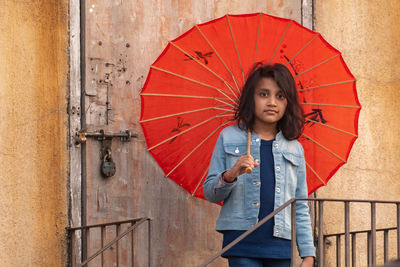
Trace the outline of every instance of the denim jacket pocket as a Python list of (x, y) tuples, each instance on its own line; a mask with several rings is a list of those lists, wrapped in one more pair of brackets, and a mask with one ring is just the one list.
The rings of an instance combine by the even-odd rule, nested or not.
[(297, 167), (301, 164), (302, 158), (302, 157), (296, 155), (289, 152), (284, 152), (282, 153), (284, 158), (293, 165)]
[(226, 160), (227, 165), (226, 168), (229, 169), (235, 164), (239, 157), (246, 154), (247, 153), (247, 149), (246, 145), (226, 144), (224, 144), (224, 150), (227, 155)]
[(283, 152), (282, 155), (286, 162), (288, 162), (288, 163), (284, 165), (286, 166), (285, 171), (287, 184), (286, 187), (286, 200), (288, 200), (291, 198), (295, 197), (296, 193), (297, 183), (297, 173), (298, 169), (302, 162), (302, 157), (289, 152)]

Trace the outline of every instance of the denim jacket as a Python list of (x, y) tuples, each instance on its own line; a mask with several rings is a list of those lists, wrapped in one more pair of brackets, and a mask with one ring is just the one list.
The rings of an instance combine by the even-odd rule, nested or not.
[[(226, 128), (221, 132), (214, 149), (209, 168), (208, 175), (203, 185), (205, 198), (210, 201), (216, 203), (224, 201), (216, 225), (216, 231), (229, 230), (248, 230), (258, 222), (260, 195), (260, 167), (255, 167), (250, 175), (246, 173), (239, 176), (235, 182), (229, 183), (223, 181), (222, 173), (232, 167), (240, 156), (246, 154), (247, 148), (247, 133), (235, 125)], [(276, 209), (287, 201), (293, 198), (308, 198), (304, 152), (300, 143), (296, 140), (288, 141), (279, 131), (274, 141), (272, 150), (274, 159), (275, 175), (275, 186), (274, 209)], [(296, 238), (300, 256), (315, 256), (308, 205), (306, 201), (296, 201)], [(274, 218), (273, 236), (291, 240), (291, 211), (289, 206), (277, 214)], [(251, 154), (258, 163), (260, 159), (260, 147), (261, 141), (260, 137), (252, 133), (251, 140)]]

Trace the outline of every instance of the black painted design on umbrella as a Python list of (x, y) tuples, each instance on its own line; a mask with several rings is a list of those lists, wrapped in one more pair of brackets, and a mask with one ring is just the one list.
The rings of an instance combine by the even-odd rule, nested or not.
[[(287, 61), (294, 72), (296, 74), (294, 75), (298, 75), (298, 73), (295, 67), (286, 55), (283, 54), (283, 56)], [(304, 89), (304, 86), (303, 86), (301, 81), (300, 80), (298, 81), (300, 88), (300, 89)], [(284, 50), (281, 50), (281, 54), (283, 51)]]
[[(206, 65), (208, 64), (208, 62), (207, 57), (211, 57), (213, 54), (213, 52), (212, 51), (204, 53), (200, 51), (193, 51), (197, 54), (196, 55), (194, 58), (196, 58), (198, 60), (203, 60)], [(183, 60), (185, 60), (185, 61), (189, 60), (193, 60), (193, 58), (191, 55), (186, 54), (184, 55), (189, 58)]]
[[(181, 132), (182, 130), (182, 128), (186, 127), (190, 127), (191, 124), (189, 123), (185, 123), (183, 122), (183, 118), (182, 118), (178, 116), (177, 119), (177, 128), (173, 128), (171, 131), (171, 133), (175, 133), (176, 134)], [(177, 137), (174, 137), (169, 143), (171, 144)]]
[[(311, 112), (307, 114), (305, 114), (305, 118), (309, 117), (309, 119), (314, 121), (316, 122), (320, 122), (324, 124), (328, 122), (328, 121), (324, 119), (322, 112), (322, 109), (312, 109), (313, 112)], [(311, 123), (310, 127), (314, 125), (315, 123), (307, 120), (305, 123), (306, 125)]]

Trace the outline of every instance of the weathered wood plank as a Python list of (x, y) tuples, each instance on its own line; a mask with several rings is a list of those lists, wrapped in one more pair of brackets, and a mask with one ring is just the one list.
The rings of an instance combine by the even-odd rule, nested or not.
[[(140, 114), (140, 91), (143, 86), (150, 66), (162, 51), (169, 40), (174, 39), (198, 23), (202, 23), (229, 13), (233, 14), (261, 12), (292, 18), (301, 23), (301, 1), (241, 1), (237, 0), (227, 1), (187, 1), (182, 0), (174, 1), (103, 1), (99, 0), (90, 2), (86, 10), (86, 61), (86, 81), (87, 87), (85, 99), (87, 108), (86, 112), (87, 128), (92, 130), (101, 128), (115, 132), (128, 129), (138, 133), (139, 137), (128, 143), (122, 143), (118, 140), (113, 140), (112, 154), (118, 170), (114, 177), (107, 179), (102, 178), (99, 171), (100, 165), (99, 155), (100, 145), (98, 141), (87, 141), (87, 222), (92, 223), (144, 216), (153, 218), (152, 231), (152, 266), (196, 266), (219, 249), (221, 245), (221, 237), (215, 230), (215, 222), (219, 212), (219, 206), (200, 199), (192, 198), (186, 191), (164, 176), (162, 171), (146, 149), (145, 140), (138, 122)], [(137, 266), (147, 266), (147, 256), (145, 249), (146, 228), (139, 231), (136, 241)], [(227, 261), (220, 258), (213, 266), (225, 266)], [(129, 264), (131, 259), (119, 259)]]
[[(80, 226), (82, 224), (81, 217), (81, 162), (81, 148), (75, 146), (74, 136), (81, 127), (81, 113), (80, 109), (81, 101), (81, 62), (80, 58), (81, 54), (80, 47), (80, 7), (79, 0), (70, 0), (69, 5), (70, 12), (69, 21), (69, 41), (70, 39), (69, 56), (70, 65), (69, 74), (69, 150), (69, 176), (70, 212), (69, 225), (72, 227)], [(72, 239), (74, 242), (73, 246), (75, 250), (71, 252), (74, 257), (71, 261), (75, 263), (80, 262), (81, 248), (81, 234), (80, 232)]]

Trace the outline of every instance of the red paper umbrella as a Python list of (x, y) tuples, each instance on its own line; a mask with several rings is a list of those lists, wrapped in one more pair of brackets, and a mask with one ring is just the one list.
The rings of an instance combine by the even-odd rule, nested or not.
[(346, 162), (353, 144), (357, 138), (360, 107), (356, 92), (355, 79), (347, 67), (340, 52), (327, 43), (320, 34), (305, 28), (294, 21), (258, 13), (245, 15), (228, 15), (194, 27), (176, 39), (170, 42), (151, 67), (141, 95), (142, 104), (141, 123), (149, 150), (168, 177), (184, 188), (194, 196), (203, 198), (202, 185), (207, 174), (209, 162), (219, 133), (223, 128), (233, 124), (233, 116), (246, 75), (255, 62), (284, 64), (291, 70), (296, 82), (300, 101), (304, 109), (306, 122), (303, 136), (298, 140), (304, 145), (309, 193), (326, 184), (335, 172)]

